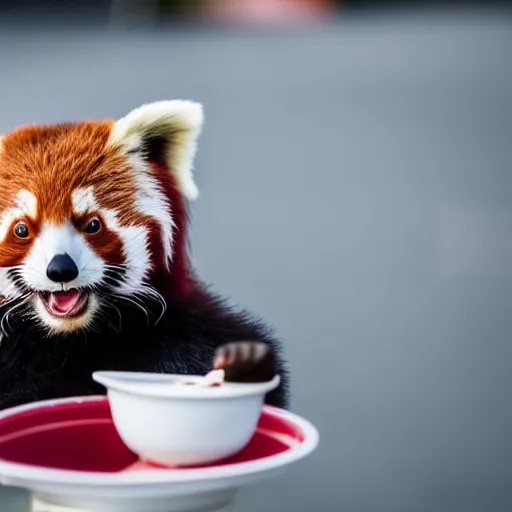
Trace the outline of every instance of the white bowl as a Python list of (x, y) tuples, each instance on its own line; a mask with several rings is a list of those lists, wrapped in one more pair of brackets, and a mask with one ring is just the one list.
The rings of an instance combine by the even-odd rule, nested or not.
[(194, 381), (202, 377), (168, 374), (125, 372), (94, 372), (93, 379), (106, 387), (114, 424), (122, 441), (143, 460), (169, 466), (193, 466), (211, 463), (228, 457), (243, 449), (252, 438), (260, 417), (266, 393), (278, 387), (280, 380), (279, 375), (269, 382), (252, 384), (224, 382), (220, 387), (206, 387), (175, 385), (182, 381)]

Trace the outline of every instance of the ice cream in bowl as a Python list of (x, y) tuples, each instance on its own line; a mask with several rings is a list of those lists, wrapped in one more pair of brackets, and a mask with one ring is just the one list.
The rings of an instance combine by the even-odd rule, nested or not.
[(203, 376), (131, 372), (101, 371), (93, 373), (93, 379), (106, 388), (113, 421), (119, 436), (126, 446), (143, 460), (167, 466), (196, 466), (215, 462), (230, 457), (244, 448), (252, 438), (260, 417), (266, 394), (278, 387), (280, 380), (278, 375), (268, 382), (258, 383), (237, 383), (224, 381), (223, 370), (215, 370)]

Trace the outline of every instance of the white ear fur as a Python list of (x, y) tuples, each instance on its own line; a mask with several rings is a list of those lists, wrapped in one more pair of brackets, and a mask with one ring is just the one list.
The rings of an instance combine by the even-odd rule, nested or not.
[(109, 140), (111, 144), (121, 145), (127, 153), (135, 153), (139, 150), (143, 151), (144, 140), (159, 138), (165, 140), (166, 144), (164, 159), (175, 179), (180, 192), (189, 200), (195, 200), (198, 195), (198, 190), (193, 179), (193, 162), (197, 146), (197, 141), (203, 125), (203, 109), (201, 104), (192, 101), (176, 100), (162, 101), (145, 104), (133, 110), (115, 123)]

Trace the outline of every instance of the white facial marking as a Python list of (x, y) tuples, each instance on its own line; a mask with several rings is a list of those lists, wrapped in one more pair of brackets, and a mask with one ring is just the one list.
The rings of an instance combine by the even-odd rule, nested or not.
[[(15, 198), (14, 206), (6, 209), (0, 217), (0, 243), (4, 240), (14, 221), (25, 216), (35, 219), (37, 215), (37, 200), (34, 194), (27, 190), (21, 189)], [(20, 291), (9, 276), (7, 268), (0, 268), (0, 287), (1, 295), (7, 298), (14, 298), (22, 295)]]
[(19, 191), (15, 199), (15, 205), (5, 210), (0, 217), (0, 242), (4, 240), (13, 222), (17, 219), (26, 216), (35, 219), (37, 215), (37, 200), (34, 194), (27, 190), (24, 189)]
[(93, 191), (91, 187), (86, 188), (82, 188), (75, 190), (72, 194), (72, 204), (74, 213), (78, 215), (84, 215), (90, 212), (91, 213), (98, 209), (98, 205), (95, 199)]
[(148, 246), (148, 241), (147, 230), (141, 226), (121, 226), (115, 211), (103, 208), (100, 208), (95, 198), (93, 189), (90, 187), (78, 189), (72, 194), (72, 200), (73, 208), (76, 214), (81, 215), (90, 212), (98, 212), (103, 218), (109, 230), (114, 232), (122, 239), (125, 256), (126, 272), (124, 282), (119, 285), (118, 291), (128, 293), (132, 292), (138, 288), (145, 278), (147, 273), (150, 269), (150, 254)]
[[(97, 284), (98, 278), (104, 271), (104, 262), (89, 247), (80, 233), (69, 223), (58, 225), (47, 223), (42, 225), (40, 233), (33, 245), (21, 269), (21, 275), (26, 285), (35, 291), (48, 291), (53, 292), (75, 288), (80, 288)], [(32, 303), (41, 322), (49, 328), (53, 333), (74, 331), (86, 326), (92, 319), (99, 307), (98, 299), (94, 295), (90, 295), (87, 309), (84, 314), (76, 318), (63, 319), (52, 316), (46, 308), (41, 297), (35, 295), (32, 299)], [(65, 284), (57, 283), (49, 279), (46, 274), (46, 268), (55, 255), (67, 253), (73, 259), (79, 270), (77, 278)]]
[(4, 268), (0, 267), (0, 295), (8, 299), (13, 298), (19, 297), (22, 295), (21, 291), (17, 288), (12, 280), (8, 275), (8, 268)]
[(125, 263), (127, 266), (124, 282), (119, 286), (119, 291), (130, 293), (136, 290), (143, 281), (151, 265), (149, 254), (147, 231), (144, 227), (136, 226), (121, 227), (116, 215), (112, 210), (100, 209), (99, 211), (103, 217), (109, 229), (117, 233), (122, 241), (126, 259)]
[(52, 333), (75, 331), (87, 326), (92, 320), (100, 306), (98, 299), (94, 295), (90, 295), (87, 309), (85, 313), (79, 317), (67, 319), (64, 321), (51, 315), (46, 308), (41, 300), (38, 298), (33, 299), (33, 304), (36, 311), (40, 318)]
[(151, 170), (141, 155), (137, 154), (133, 154), (128, 158), (131, 165), (134, 170), (134, 177), (137, 190), (135, 197), (135, 206), (138, 211), (144, 215), (149, 216), (156, 220), (160, 227), (166, 267), (169, 268), (172, 261), (173, 249), (173, 235), (175, 227), (171, 212), (171, 207), (167, 198), (160, 188), (157, 180), (152, 175)]
[(78, 288), (91, 285), (97, 283), (99, 275), (103, 275), (104, 263), (89, 247), (79, 232), (70, 224), (57, 225), (46, 223), (42, 227), (39, 235), (35, 241), (23, 265), (22, 274), (24, 281), (30, 288), (40, 291), (62, 291), (63, 285), (49, 279), (46, 274), (46, 270), (49, 263), (55, 255), (66, 253), (72, 258), (79, 270), (78, 278), (64, 285), (65, 289)]

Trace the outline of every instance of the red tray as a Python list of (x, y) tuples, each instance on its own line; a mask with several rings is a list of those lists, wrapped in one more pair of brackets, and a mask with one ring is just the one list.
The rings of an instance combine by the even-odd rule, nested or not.
[[(102, 396), (76, 401), (59, 401), (46, 403), (30, 408), (20, 408), (13, 414), (0, 416), (0, 460), (11, 463), (72, 471), (114, 473), (152, 469), (159, 469), (156, 465), (144, 463), (123, 444), (113, 424), (108, 400)], [(286, 414), (272, 407), (264, 406), (255, 434), (247, 446), (241, 452), (230, 458), (202, 468), (211, 468), (250, 462), (278, 455), (291, 450), (304, 441), (304, 433), (300, 427), (286, 418)], [(193, 468), (180, 468), (180, 471), (197, 470), (197, 466)]]

